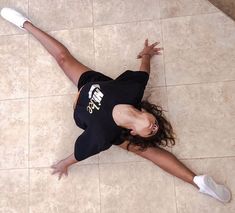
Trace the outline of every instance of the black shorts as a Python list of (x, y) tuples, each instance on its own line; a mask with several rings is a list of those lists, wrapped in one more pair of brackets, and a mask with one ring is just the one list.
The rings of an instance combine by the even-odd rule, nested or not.
[(112, 78), (107, 76), (102, 73), (96, 71), (90, 70), (88, 71), (87, 71), (83, 73), (82, 74), (79, 79), (77, 87), (78, 87), (78, 90), (80, 90), (80, 88), (84, 85), (89, 82), (100, 81), (104, 81), (113, 80)]

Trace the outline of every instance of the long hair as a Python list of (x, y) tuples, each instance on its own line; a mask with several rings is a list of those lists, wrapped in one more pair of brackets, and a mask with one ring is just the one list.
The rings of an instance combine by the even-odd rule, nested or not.
[(139, 136), (140, 135), (131, 135), (130, 132), (131, 130), (127, 129), (123, 129), (120, 136), (121, 141), (125, 141), (125, 140), (129, 141), (129, 142), (127, 146), (127, 150), (129, 151), (129, 147), (131, 144), (140, 146), (139, 151), (143, 151), (148, 147), (157, 147), (161, 146), (166, 147), (166, 146), (170, 147), (175, 145), (175, 134), (173, 130), (172, 126), (163, 113), (163, 111), (166, 111), (160, 106), (158, 106), (147, 101), (141, 101), (140, 106), (148, 112), (154, 115), (157, 120), (158, 124), (158, 130), (156, 134), (147, 138)]

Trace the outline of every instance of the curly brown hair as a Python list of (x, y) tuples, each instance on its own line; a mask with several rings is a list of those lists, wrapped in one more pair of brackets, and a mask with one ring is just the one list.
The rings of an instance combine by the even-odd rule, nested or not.
[(131, 129), (123, 129), (120, 136), (121, 141), (125, 141), (125, 140), (129, 141), (128, 146), (127, 144), (127, 149), (129, 152), (129, 147), (131, 144), (140, 146), (139, 151), (143, 151), (148, 147), (156, 147), (160, 146), (167, 147), (165, 146), (171, 147), (175, 145), (175, 136), (176, 136), (170, 123), (166, 118), (163, 112), (164, 111), (162, 107), (151, 103), (147, 101), (141, 101), (140, 106), (142, 108), (146, 111), (152, 114), (156, 117), (158, 124), (159, 127), (157, 132), (155, 135), (145, 138), (147, 137), (142, 137), (138, 135), (131, 135), (130, 133)]

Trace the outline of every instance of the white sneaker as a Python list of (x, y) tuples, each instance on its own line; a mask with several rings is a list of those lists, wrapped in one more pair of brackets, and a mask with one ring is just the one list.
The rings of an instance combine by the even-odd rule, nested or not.
[(231, 198), (231, 194), (228, 188), (227, 188), (223, 185), (217, 184), (210, 176), (206, 175), (202, 175), (200, 176), (195, 176), (193, 180), (197, 185), (200, 189), (199, 188), (199, 192), (210, 195), (211, 196), (223, 202), (229, 202)]
[(1, 16), (8, 21), (12, 23), (22, 29), (26, 31), (23, 27), (24, 22), (27, 21), (31, 22), (31, 21), (18, 12), (13, 9), (9, 8), (3, 8), (1, 11)]

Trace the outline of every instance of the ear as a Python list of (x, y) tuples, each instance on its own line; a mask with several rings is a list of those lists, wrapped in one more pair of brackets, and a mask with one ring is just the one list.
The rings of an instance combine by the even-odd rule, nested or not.
[(134, 130), (132, 130), (130, 131), (131, 135), (134, 135), (132, 136), (136, 135), (136, 132)]

